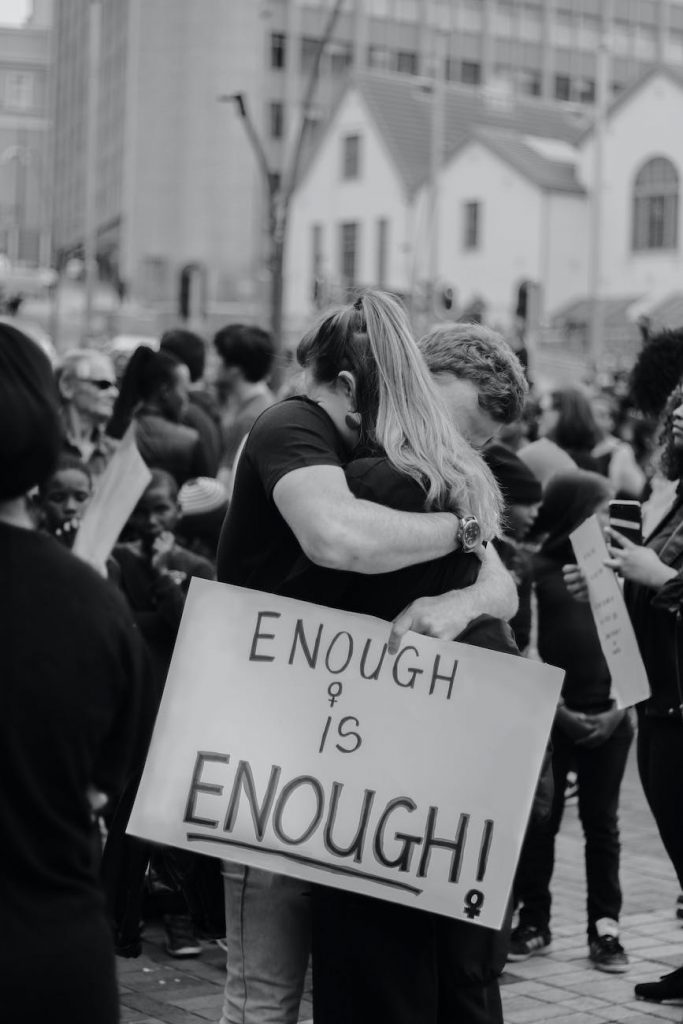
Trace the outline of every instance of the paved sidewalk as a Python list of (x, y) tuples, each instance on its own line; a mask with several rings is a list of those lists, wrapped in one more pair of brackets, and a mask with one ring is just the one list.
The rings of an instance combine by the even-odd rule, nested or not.
[[(513, 965), (502, 977), (506, 1024), (606, 1024), (656, 1024), (659, 1020), (683, 1022), (683, 1006), (650, 1004), (633, 999), (633, 985), (640, 980), (655, 980), (659, 975), (683, 964), (683, 928), (674, 915), (678, 886), (644, 802), (632, 755), (622, 793), (622, 882), (625, 900), (620, 934), (633, 966), (627, 975), (611, 975), (594, 970), (587, 957), (584, 910), (583, 849), (575, 804), (569, 804), (558, 845), (554, 885), (553, 945), (551, 954)], [(122, 1012), (122, 1020), (131, 1024), (198, 1024), (221, 1019), (224, 956), (218, 948), (207, 946), (199, 959), (175, 962), (164, 954), (161, 932), (153, 930), (146, 938), (144, 955), (136, 960), (119, 960)], [(302, 1007), (302, 1019), (312, 1018), (309, 1000)]]

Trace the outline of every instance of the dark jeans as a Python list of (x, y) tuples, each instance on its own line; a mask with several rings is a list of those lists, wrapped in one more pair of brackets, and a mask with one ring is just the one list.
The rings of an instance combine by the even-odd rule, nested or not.
[(618, 921), (622, 902), (619, 874), (620, 845), (618, 823), (618, 808), (620, 788), (634, 729), (626, 715), (611, 737), (595, 749), (578, 746), (556, 727), (552, 734), (553, 753), (552, 763), (555, 792), (549, 818), (545, 821), (531, 820), (523, 845), (513, 888), (515, 903), (521, 903), (519, 921), (521, 926), (549, 927), (551, 912), (550, 884), (554, 866), (555, 839), (560, 827), (564, 811), (566, 778), (569, 770), (576, 770), (578, 779), (578, 807), (585, 838), (585, 862), (586, 868), (588, 936), (594, 936), (596, 920), (606, 917)]
[(642, 705), (638, 709), (638, 732), (637, 751), (639, 772), (644, 792), (660, 833), (664, 846), (683, 890), (683, 721), (679, 716), (665, 717), (648, 717)]
[(317, 1024), (375, 1024), (380, 1021), (395, 1024), (504, 1024), (498, 978), (504, 966), (510, 927), (496, 931), (377, 899), (315, 886), (313, 892), (313, 941), (314, 1017)]

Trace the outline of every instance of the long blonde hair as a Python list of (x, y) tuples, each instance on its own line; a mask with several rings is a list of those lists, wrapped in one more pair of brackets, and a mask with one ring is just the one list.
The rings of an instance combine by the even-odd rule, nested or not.
[(368, 290), (353, 304), (327, 314), (301, 341), (296, 355), (301, 365), (311, 369), (317, 382), (332, 383), (343, 369), (352, 373), (356, 383), (356, 400), (361, 419), (362, 439), (380, 448), (397, 469), (419, 482), (425, 490), (427, 509), (448, 509), (460, 515), (473, 514), (479, 521), (484, 539), (490, 539), (499, 533), (503, 501), (494, 477), (480, 454), (467, 443), (452, 422), (412, 335), (405, 311), (398, 301), (386, 293)]

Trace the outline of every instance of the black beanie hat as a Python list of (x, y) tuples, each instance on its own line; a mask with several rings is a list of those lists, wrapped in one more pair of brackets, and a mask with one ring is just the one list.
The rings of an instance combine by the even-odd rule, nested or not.
[(498, 484), (507, 505), (533, 505), (541, 502), (543, 493), (541, 483), (529, 468), (515, 453), (498, 443), (492, 443), (483, 452), (484, 457), (490, 468)]
[(0, 323), (0, 501), (19, 497), (48, 478), (54, 466), (61, 446), (62, 432), (54, 375), (49, 360), (36, 343), (11, 325)]

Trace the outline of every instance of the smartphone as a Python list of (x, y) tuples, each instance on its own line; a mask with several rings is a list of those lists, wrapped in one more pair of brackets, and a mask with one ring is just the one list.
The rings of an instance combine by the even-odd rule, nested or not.
[(640, 501), (630, 500), (610, 500), (609, 505), (609, 526), (636, 544), (642, 544), (643, 540), (642, 529), (642, 509)]

